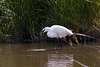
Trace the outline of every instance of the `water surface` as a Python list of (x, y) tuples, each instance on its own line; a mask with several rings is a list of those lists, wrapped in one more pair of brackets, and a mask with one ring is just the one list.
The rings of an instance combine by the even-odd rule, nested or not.
[(83, 67), (81, 66), (86, 67), (100, 67), (100, 42), (95, 43), (91, 43), (87, 44), (89, 46), (74, 46), (74, 48), (70, 46), (64, 46), (63, 49), (57, 49), (57, 48), (53, 46), (49, 46), (53, 44), (50, 44), (48, 43), (44, 45), (39, 43), (40, 44), (35, 43), (31, 44), (0, 44), (0, 67)]

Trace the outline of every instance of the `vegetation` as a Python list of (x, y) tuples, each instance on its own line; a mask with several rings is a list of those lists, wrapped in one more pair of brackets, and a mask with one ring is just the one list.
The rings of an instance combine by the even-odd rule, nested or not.
[(42, 29), (42, 28), (46, 26), (50, 26), (54, 24), (57, 24), (65, 26), (70, 29), (71, 29), (75, 32), (79, 32), (91, 35), (95, 35), (94, 36), (98, 34), (99, 36), (100, 32), (100, 1), (98, 0), (65, 0), (8, 0), (4, 1), (0, 1), (0, 37), (1, 41), (6, 41), (4, 40), (8, 38), (6, 37), (10, 37), (11, 40), (21, 42), (19, 41), (32, 40), (37, 40), (39, 37), (39, 33)]

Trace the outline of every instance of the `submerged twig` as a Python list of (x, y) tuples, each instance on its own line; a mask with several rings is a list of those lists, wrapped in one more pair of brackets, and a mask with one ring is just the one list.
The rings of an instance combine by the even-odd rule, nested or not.
[[(89, 67), (85, 65), (78, 61), (74, 59), (73, 60), (73, 61), (84, 67)], [(67, 58), (72, 59), (71, 57), (67, 56), (65, 57), (69, 57)]]

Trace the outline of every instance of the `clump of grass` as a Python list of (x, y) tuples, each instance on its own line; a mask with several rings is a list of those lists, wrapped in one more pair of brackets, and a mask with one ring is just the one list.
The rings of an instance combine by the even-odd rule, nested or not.
[(2, 5), (6, 11), (7, 7), (10, 11), (11, 9), (12, 15), (11, 19), (10, 23), (11, 21), (10, 30), (13, 31), (9, 34), (13, 35), (14, 39), (15, 37), (17, 41), (21, 41), (29, 39), (27, 40), (31, 40), (34, 36), (36, 34), (41, 30), (41, 26), (42, 22), (45, 22), (46, 13), (46, 9), (44, 7), (48, 6), (47, 5), (45, 2), (38, 0), (37, 1), (31, 0), (28, 1), (24, 0), (20, 1), (22, 0), (12, 1), (14, 0), (9, 0), (5, 1)]
[[(99, 0), (90, 0), (92, 1), (84, 0), (41, 0), (16, 0), (18, 1), (12, 0), (6, 0), (6, 1), (1, 4), (0, 3), (1, 16), (4, 16), (1, 18), (0, 25), (1, 25), (0, 30), (0, 34), (8, 35), (6, 34), (8, 34), (12, 36), (16, 41), (31, 40), (37, 40), (39, 37), (39, 33), (43, 27), (48, 26), (52, 26), (50, 25), (57, 24), (62, 25), (68, 27), (69, 29), (73, 29), (74, 32), (79, 32), (87, 34), (91, 34), (90, 33), (91, 30), (94, 34), (94, 31), (90, 29), (93, 28), (97, 30), (99, 29), (100, 30), (99, 26), (100, 22), (95, 22), (100, 20), (100, 4)], [(5, 13), (6, 11), (6, 15)]]
[(53, 22), (55, 23), (53, 24), (58, 24), (63, 25), (71, 29), (72, 29), (77, 32), (80, 32), (80, 30), (84, 33), (92, 26), (95, 24), (94, 19), (99, 18), (99, 14), (98, 16), (99, 12), (99, 8), (100, 9), (98, 5), (97, 4), (98, 1), (93, 1), (89, 2), (84, 0), (79, 1), (81, 0), (66, 0), (68, 1), (64, 0), (55, 0), (57, 1), (52, 0), (52, 6), (51, 4), (52, 9), (50, 11), (50, 22), (54, 23)]

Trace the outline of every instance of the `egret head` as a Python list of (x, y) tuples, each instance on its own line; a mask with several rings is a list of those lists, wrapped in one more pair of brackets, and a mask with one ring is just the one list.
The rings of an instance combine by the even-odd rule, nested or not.
[(49, 31), (50, 29), (50, 27), (45, 27), (45, 29), (44, 27), (40, 33), (41, 37), (42, 35), (42, 34)]
[(46, 27), (44, 28), (43, 28), (42, 32), (44, 33), (49, 31), (50, 29), (50, 27)]

